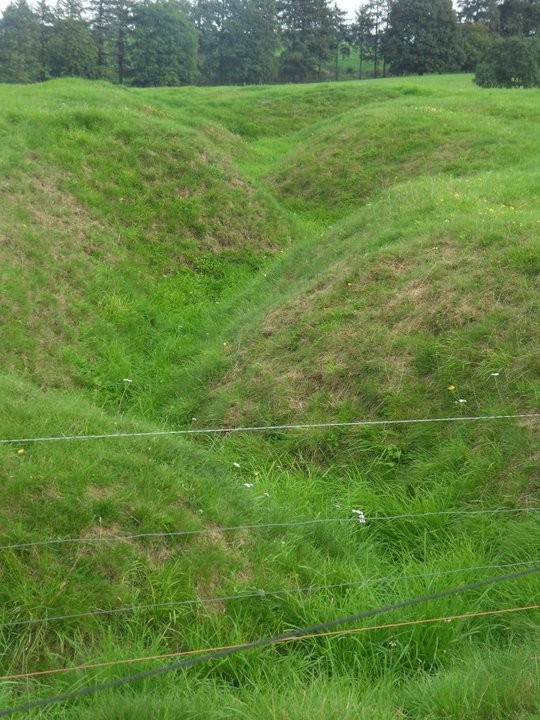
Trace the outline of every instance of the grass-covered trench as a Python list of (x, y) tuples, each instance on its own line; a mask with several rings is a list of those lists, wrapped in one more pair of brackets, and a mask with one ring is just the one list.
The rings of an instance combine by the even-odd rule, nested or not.
[[(479, 90), (466, 75), (298, 86), (134, 90), (70, 79), (28, 87), (0, 87), (0, 439), (356, 420), (527, 414), (538, 412), (538, 288), (540, 221), (540, 96), (538, 91)], [(150, 436), (79, 441), (0, 443), (0, 709), (149, 669), (169, 660), (150, 660), (23, 677), (13, 676), (241, 643), (539, 564), (538, 420), (524, 419), (186, 436)], [(24, 717), (48, 719), (406, 719), (532, 720), (539, 717), (539, 576), (532, 575), (365, 620), (380, 628), (347, 635), (313, 638), (253, 651), (32, 712)], [(222, 528), (261, 524), (280, 526), (227, 531)], [(31, 544), (70, 537), (88, 542)], [(160, 538), (151, 533), (203, 531)]]

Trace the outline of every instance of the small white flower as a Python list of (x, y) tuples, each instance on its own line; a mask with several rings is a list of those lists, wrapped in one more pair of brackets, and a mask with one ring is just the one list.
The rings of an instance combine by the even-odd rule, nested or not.
[(467, 403), (467, 400), (465, 399), (460, 398), (458, 401), (458, 402), (464, 404), (462, 403)]
[(241, 467), (239, 463), (237, 462), (233, 462), (233, 466), (237, 468), (240, 468)]
[(253, 483), (244, 483), (244, 487), (248, 488), (252, 488), (254, 487)]
[(363, 511), (357, 509), (353, 509), (351, 512), (357, 516), (357, 521), (361, 524), (365, 524), (366, 520), (365, 515)]
[(125, 383), (132, 383), (133, 381), (133, 380), (128, 378), (124, 378), (123, 381)]

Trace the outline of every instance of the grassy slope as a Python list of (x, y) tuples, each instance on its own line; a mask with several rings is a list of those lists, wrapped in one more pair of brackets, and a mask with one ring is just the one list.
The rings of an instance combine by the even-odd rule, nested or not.
[[(69, 81), (24, 90), (3, 88), (2, 147), (2, 264), (5, 368), (11, 373), (0, 382), (2, 436), (152, 428), (156, 422), (241, 422), (491, 412), (533, 409), (535, 280), (538, 191), (535, 93), (480, 92), (459, 77), (330, 86), (130, 91)], [(324, 516), (348, 517), (359, 506), (369, 515), (534, 503), (533, 428), (525, 424), (481, 425), (239, 437), (196, 445), (172, 439), (0, 448), (4, 470), (0, 528), (8, 541), (219, 526)], [(262, 652), (61, 708), (34, 717), (142, 718), (317, 717), (533, 718), (538, 689), (532, 612), (511, 616), (389, 631)], [(4, 552), (1, 589), (5, 621), (135, 603), (200, 598), (259, 588), (283, 588), (531, 560), (538, 546), (538, 520), (500, 516), (493, 518), (443, 518), (351, 528), (348, 524), (299, 530), (195, 537), (186, 541), (135, 541), (116, 544)], [(225, 603), (2, 629), (3, 667), (8, 672), (240, 641), (489, 575), (465, 570), (454, 575)], [(401, 613), (398, 620), (529, 604), (539, 596), (536, 581), (526, 579), (476, 596), (457, 598)], [(0, 697), (43, 695), (90, 679), (83, 674), (0, 687)], [(119, 675), (115, 670), (95, 672), (98, 679)]]
[[(2, 121), (3, 150), (0, 168), (2, 227), (0, 258), (4, 296), (1, 310), (18, 321), (1, 334), (9, 371), (23, 373), (42, 386), (81, 386), (112, 407), (136, 403), (139, 412), (148, 413), (175, 381), (173, 369), (191, 358), (196, 341), (211, 334), (216, 303), (243, 284), (270, 254), (287, 243), (288, 229), (274, 201), (247, 182), (215, 142), (161, 110), (124, 91), (104, 85), (87, 86), (74, 82), (14, 91), (6, 87)], [(126, 397), (123, 377), (134, 379), (131, 396)]]

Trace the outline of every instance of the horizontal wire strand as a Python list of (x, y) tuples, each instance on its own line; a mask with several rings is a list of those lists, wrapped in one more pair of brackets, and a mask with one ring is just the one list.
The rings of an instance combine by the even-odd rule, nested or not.
[[(503, 614), (529, 610), (540, 609), (540, 604), (520, 607), (508, 608), (432, 618), (422, 619), (332, 631), (312, 633), (276, 640), (275, 644), (324, 637), (344, 636), (364, 632), (383, 629), (395, 628), (439, 622), (449, 622), (455, 620), (468, 618)], [(237, 644), (183, 651), (150, 656), (146, 656), (75, 666), (1, 676), (0, 681), (6, 681), (85, 670), (98, 669), (107, 667), (151, 661), (190, 656), (227, 650), (234, 650), (244, 648), (244, 644)]]
[(540, 508), (534, 507), (522, 507), (518, 508), (497, 508), (493, 509), (436, 511), (420, 513), (411, 513), (389, 516), (376, 516), (370, 517), (362, 513), (361, 519), (359, 516), (336, 518), (321, 518), (299, 521), (242, 525), (216, 528), (204, 528), (193, 530), (153, 532), (116, 536), (103, 536), (49, 539), (19, 543), (0, 545), (0, 550), (11, 550), (30, 547), (77, 543), (98, 543), (117, 542), (140, 539), (191, 536), (202, 535), (218, 532), (222, 533), (238, 531), (290, 527), (299, 527), (320, 524), (351, 523), (365, 525), (379, 521), (393, 521), (440, 516), (469, 516), (495, 514), (503, 513), (504, 514), (537, 512)]
[(40, 442), (75, 441), (89, 440), (168, 436), (181, 435), (216, 434), (227, 434), (247, 432), (261, 432), (278, 430), (317, 429), (347, 427), (378, 426), (452, 422), (466, 422), (511, 419), (534, 419), (540, 417), (540, 413), (532, 413), (528, 414), (517, 414), (451, 417), (435, 418), (375, 420), (366, 420), (346, 422), (305, 423), (258, 426), (207, 428), (196, 428), (173, 430), (112, 433), (49, 436), (20, 438), (0, 438), (0, 444), (19, 444)]
[(6, 717), (37, 708), (76, 699), (129, 684), (200, 664), (225, 658), (238, 653), (267, 647), (303, 636), (327, 631), (339, 625), (351, 624), (360, 620), (451, 596), (520, 578), (540, 572), (540, 566), (528, 569), (493, 577), (406, 600), (306, 627), (245, 643), (241, 645), (226, 647), (217, 651), (208, 650), (203, 654), (194, 656), (152, 669), (141, 671), (130, 676), (118, 678), (97, 685), (87, 686), (45, 698), (39, 698), (25, 703), (0, 710), (0, 717)]
[(476, 566), (411, 575), (395, 575), (321, 585), (312, 585), (293, 588), (289, 589), (261, 590), (249, 593), (238, 593), (233, 595), (210, 598), (204, 598), (145, 604), (71, 614), (39, 618), (34, 618), (16, 621), (0, 623), (0, 627), (11, 627), (46, 623), (50, 622), (132, 612), (143, 610), (173, 608), (183, 606), (201, 605), (255, 598), (263, 599), (277, 596), (315, 592), (332, 589), (349, 588), (379, 583), (422, 579), (445, 576), (465, 572), (476, 572), (484, 570), (496, 570), (533, 565), (540, 561), (536, 559), (528, 561), (495, 565)]

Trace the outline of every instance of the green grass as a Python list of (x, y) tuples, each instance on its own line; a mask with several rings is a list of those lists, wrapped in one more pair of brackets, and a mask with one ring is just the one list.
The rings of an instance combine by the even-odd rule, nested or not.
[[(538, 93), (478, 90), (464, 75), (300, 86), (132, 90), (66, 79), (34, 87), (1, 87), (0, 126), (1, 437), (137, 431), (215, 425), (534, 412), (537, 401), (539, 180)], [(351, 522), (223, 533), (219, 527), (333, 517), (347, 519), (359, 508), (369, 516), (538, 505), (535, 422), (504, 421), (192, 438), (166, 437), (0, 446), (0, 545), (52, 538), (89, 537), (206, 529), (208, 534), (1, 550), (0, 622), (258, 592), (256, 598), (153, 609), (0, 628), (1, 675), (240, 643), (504, 572), (466, 568), (529, 562), (537, 558), (540, 535), (536, 514), (434, 516), (361, 526)], [(538, 719), (538, 611), (530, 610), (303, 641), (257, 651), (27, 715), (34, 718), (277, 718)], [(529, 577), (380, 617), (371, 625), (538, 605), (539, 580)], [(0, 707), (121, 676), (156, 664), (145, 663), (0, 682)], [(298, 592), (297, 588), (363, 581), (368, 583)]]

